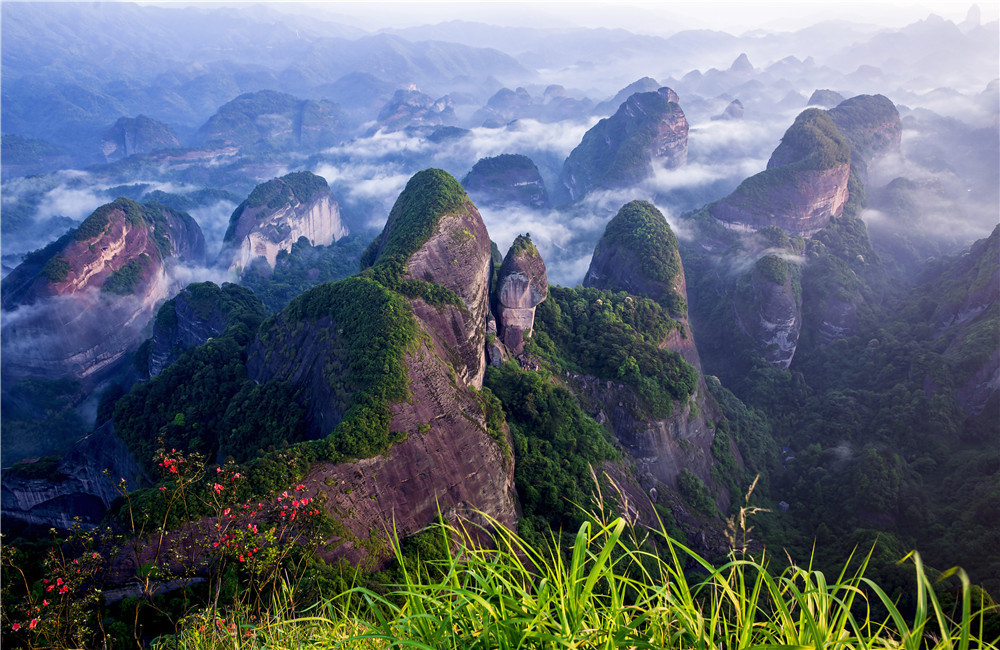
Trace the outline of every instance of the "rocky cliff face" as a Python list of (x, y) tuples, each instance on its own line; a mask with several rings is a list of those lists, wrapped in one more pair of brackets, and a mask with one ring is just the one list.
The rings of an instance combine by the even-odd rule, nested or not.
[(872, 160), (887, 153), (899, 151), (902, 130), (900, 116), (892, 101), (882, 95), (860, 95), (843, 101), (828, 111), (838, 130), (847, 140), (851, 148), (851, 163), (855, 170), (865, 178), (868, 166)]
[(345, 133), (338, 105), (328, 101), (302, 100), (286, 94), (267, 90), (242, 95), (224, 105), (198, 131), (198, 141), (207, 146), (234, 146), (249, 151), (275, 149), (287, 150), (294, 149), (314, 150), (337, 145)]
[[(988, 339), (982, 336), (986, 331), (995, 334), (1000, 324), (1000, 226), (996, 226), (989, 237), (973, 244), (968, 254), (960, 257), (941, 272), (938, 287), (930, 286), (940, 301), (932, 316), (939, 344), (947, 341), (946, 356), (956, 361), (955, 366), (962, 369), (959, 375), (963, 383), (957, 387), (956, 396), (959, 405), (970, 415), (980, 414), (992, 403), (995, 410), (1000, 389), (1000, 343), (995, 336)], [(969, 359), (977, 359), (978, 363), (970, 364)]]
[(544, 182), (535, 164), (526, 156), (511, 154), (502, 154), (496, 157), (484, 158), (478, 161), (461, 183), (478, 204), (505, 205), (519, 205), (527, 207), (543, 209), (549, 207), (549, 199)]
[(454, 110), (450, 98), (446, 96), (436, 100), (422, 92), (415, 90), (397, 90), (390, 101), (385, 104), (379, 113), (377, 120), (380, 127), (387, 131), (395, 131), (414, 126), (432, 126), (452, 124), (456, 121)]
[(135, 154), (147, 154), (162, 149), (179, 148), (181, 144), (175, 133), (166, 125), (142, 115), (135, 118), (120, 117), (116, 122), (103, 136), (101, 143), (101, 151), (108, 162), (122, 159)]
[(125, 198), (99, 208), (75, 231), (30, 257), (3, 281), (4, 335), (3, 340), (5, 377), (28, 376), (47, 378), (67, 377), (95, 380), (139, 345), (141, 331), (157, 304), (174, 290), (166, 268), (175, 260), (201, 264), (204, 260), (204, 239), (197, 224), (187, 215), (157, 205), (143, 206)]
[(153, 334), (150, 340), (147, 367), (147, 377), (154, 377), (179, 358), (184, 351), (203, 344), (211, 338), (222, 334), (235, 318), (248, 309), (262, 318), (265, 313), (264, 307), (249, 289), (225, 282), (221, 287), (209, 282), (190, 284), (161, 306), (154, 321)]
[(5, 470), (0, 485), (3, 517), (17, 522), (66, 530), (72, 527), (75, 517), (79, 517), (82, 524), (88, 527), (96, 525), (102, 520), (110, 504), (119, 496), (119, 479), (123, 479), (130, 490), (148, 485), (149, 479), (123, 443), (115, 434), (112, 425), (109, 423), (76, 443), (67, 455), (56, 462), (46, 459), (27, 461)]
[[(256, 382), (288, 381), (307, 411), (307, 425), (315, 436), (326, 436), (348, 418), (348, 406), (359, 388), (352, 374), (361, 357), (393, 344), (390, 339), (413, 325), (413, 336), (405, 345), (400, 382), (406, 397), (391, 399), (370, 397), (386, 407), (387, 426), (393, 443), (387, 451), (355, 463), (314, 463), (307, 482), (338, 486), (331, 494), (328, 507), (335, 513), (353, 512), (343, 522), (349, 532), (333, 554), (358, 561), (371, 552), (361, 543), (393, 521), (400, 535), (412, 534), (435, 519), (439, 507), (449, 517), (474, 517), (469, 509), (480, 509), (506, 525), (515, 523), (516, 507), (509, 433), (491, 424), (488, 405), (478, 395), (483, 375), (491, 254), (490, 241), (477, 211), (454, 179), (438, 169), (415, 174), (397, 201), (382, 233), (362, 259), (369, 268), (362, 276), (309, 291), (289, 305), (248, 350), (247, 375)], [(341, 291), (346, 295), (367, 296), (345, 308), (342, 299), (332, 301), (333, 310), (311, 311), (325, 293)], [(396, 332), (383, 332), (373, 325), (380, 318), (402, 319)]]
[(676, 238), (666, 220), (656, 207), (646, 201), (634, 201), (623, 206), (607, 227), (597, 245), (584, 281), (584, 286), (617, 291), (623, 291), (652, 299), (662, 305), (682, 326), (671, 331), (662, 345), (680, 354), (701, 373), (701, 362), (687, 316), (686, 280)]
[(350, 233), (340, 218), (339, 207), (325, 179), (309, 172), (297, 172), (267, 182), (257, 187), (232, 215), (217, 264), (233, 271), (238, 275), (255, 259), (263, 257), (273, 269), (278, 253), (283, 250), (290, 251), (295, 242), (304, 236), (312, 246), (327, 246)]
[(850, 172), (850, 149), (829, 116), (819, 109), (806, 109), (796, 120), (770, 158), (766, 170), (747, 179), (728, 197), (707, 206), (710, 214), (731, 229), (749, 232), (768, 226), (778, 226), (789, 234), (809, 236), (822, 229), (831, 218), (842, 215), (848, 196), (848, 180)]
[(516, 238), (506, 256), (499, 272), (497, 284), (497, 320), (499, 324), (499, 337), (510, 352), (516, 355), (523, 351), (525, 338), (531, 335), (534, 319), (535, 308), (547, 297), (548, 287), (547, 276), (543, 260), (527, 234)]
[(623, 206), (608, 224), (597, 245), (584, 281), (584, 286), (627, 292), (651, 298), (671, 311), (673, 315), (682, 316), (686, 313), (685, 300), (676, 292), (683, 275), (677, 240), (663, 216), (656, 207), (645, 201), (633, 201)]
[(626, 385), (589, 376), (572, 374), (564, 378), (577, 394), (585, 396), (592, 408), (592, 415), (599, 423), (608, 424), (636, 470), (634, 476), (645, 491), (660, 490), (664, 486), (677, 490), (678, 478), (684, 469), (692, 471), (711, 489), (725, 511), (728, 506), (729, 496), (722, 487), (716, 485), (710, 473), (714, 462), (711, 449), (715, 434), (711, 422), (719, 417), (718, 408), (701, 379), (696, 393), (671, 416), (662, 420), (651, 420), (642, 414), (636, 393)]
[(478, 211), (459, 184), (450, 175), (440, 170), (426, 170), (414, 176), (393, 207), (383, 231), (362, 257), (362, 265), (403, 264), (406, 269), (402, 279), (434, 283), (455, 294), (462, 305), (448, 304), (438, 308), (422, 300), (413, 304), (417, 317), (425, 320), (437, 343), (448, 351), (447, 359), (452, 362), (459, 377), (468, 384), (480, 388), (485, 370), (485, 326), (489, 312), (489, 284), (492, 267), (490, 239)]
[[(686, 282), (676, 239), (664, 217), (651, 203), (634, 201), (625, 205), (609, 223), (597, 246), (584, 282), (585, 286), (614, 291), (622, 291), (654, 300), (670, 311), (671, 316), (680, 323), (658, 345), (676, 352), (698, 370), (697, 388), (687, 403), (679, 404), (673, 415), (663, 420), (651, 420), (643, 416), (635, 392), (623, 384), (582, 376), (571, 376), (572, 383), (593, 401), (599, 410), (595, 415), (600, 423), (609, 421), (616, 437), (636, 465), (641, 484), (648, 490), (660, 482), (676, 490), (678, 477), (683, 469), (690, 469), (709, 486), (715, 486), (711, 476), (712, 458), (711, 449), (714, 433), (709, 421), (718, 416), (718, 409), (709, 395), (701, 374), (701, 363), (693, 333), (687, 319)], [(728, 495), (717, 489), (717, 495), (728, 504)]]
[(802, 324), (801, 299), (795, 289), (792, 275), (789, 271), (787, 262), (772, 253), (758, 260), (753, 269), (742, 278), (734, 300), (734, 307), (738, 328), (752, 339), (758, 350), (768, 362), (783, 368), (788, 368), (795, 353)]
[(652, 175), (654, 162), (672, 169), (685, 164), (687, 159), (688, 123), (678, 103), (676, 94), (668, 88), (662, 88), (655, 92), (633, 94), (622, 104), (614, 115), (601, 121), (586, 133), (583, 139), (566, 160), (559, 178), (563, 187), (568, 193), (570, 200), (578, 199), (591, 190), (624, 187), (637, 183)]
[(362, 545), (374, 530), (381, 538), (393, 523), (401, 537), (416, 533), (436, 519), (439, 511), (451, 522), (459, 517), (487, 527), (492, 526), (473, 510), (486, 513), (505, 526), (514, 527), (517, 517), (517, 503), (509, 435), (505, 430), (503, 441), (494, 440), (487, 432), (487, 416), (475, 393), (466, 386), (454, 384), (449, 367), (442, 361), (441, 349), (423, 348), (407, 358), (408, 376), (412, 389), (411, 400), (393, 404), (391, 430), (406, 437), (383, 455), (350, 463), (320, 463), (313, 466), (307, 479), (318, 485), (334, 485), (328, 506), (335, 513), (353, 513), (343, 522), (354, 535), (329, 555), (357, 562), (371, 554)]

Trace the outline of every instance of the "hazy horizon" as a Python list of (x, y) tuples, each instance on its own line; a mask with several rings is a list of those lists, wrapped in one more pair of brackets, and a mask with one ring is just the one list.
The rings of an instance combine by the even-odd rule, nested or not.
[(929, 2), (793, 2), (786, 0), (763, 2), (710, 1), (706, 2), (669, 2), (635, 1), (621, 4), (605, 2), (545, 2), (527, 3), (516, 0), (481, 2), (435, 2), (390, 0), (369, 2), (344, 1), (320, 2), (296, 1), (259, 3), (252, 0), (229, 2), (202, 2), (187, 0), (163, 0), (138, 4), (169, 6), (211, 5), (218, 6), (262, 5), (294, 13), (321, 11), (327, 20), (351, 25), (370, 31), (397, 29), (455, 21), (481, 22), (504, 27), (589, 28), (625, 29), (640, 34), (667, 36), (682, 30), (705, 29), (724, 31), (739, 36), (753, 31), (778, 32), (800, 29), (821, 22), (836, 21), (890, 28), (900, 28), (934, 15), (958, 23), (964, 20), (973, 5), (979, 6), (982, 24), (998, 20), (1000, 9), (998, 4), (940, 0)]

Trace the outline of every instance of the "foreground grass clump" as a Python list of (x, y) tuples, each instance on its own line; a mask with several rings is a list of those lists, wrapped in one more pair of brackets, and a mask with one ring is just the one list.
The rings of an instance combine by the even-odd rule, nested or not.
[[(917, 554), (909, 556), (915, 567), (917, 610), (907, 615), (898, 610), (892, 598), (864, 575), (866, 560), (855, 573), (842, 572), (831, 582), (822, 572), (795, 566), (773, 575), (765, 562), (736, 554), (718, 568), (659, 531), (641, 532), (619, 517), (608, 522), (589, 521), (581, 525), (572, 543), (535, 548), (510, 531), (496, 535), (492, 549), (465, 540), (438, 562), (414, 563), (397, 554), (402, 579), (395, 589), (383, 594), (361, 587), (351, 589), (296, 618), (255, 625), (207, 616), (159, 647), (195, 649), (208, 648), (721, 648), (993, 648), (997, 639), (983, 639), (982, 619), (993, 604), (972, 602), (970, 584), (961, 569), (952, 571), (961, 579), (961, 595), (954, 611), (945, 611)], [(465, 530), (442, 526), (439, 533), (450, 541), (471, 539)], [(874, 610), (889, 612), (883, 619), (873, 616)]]

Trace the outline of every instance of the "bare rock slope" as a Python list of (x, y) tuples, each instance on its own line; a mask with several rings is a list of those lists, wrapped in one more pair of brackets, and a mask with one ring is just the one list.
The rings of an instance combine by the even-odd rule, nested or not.
[(291, 250), (293, 244), (304, 236), (312, 246), (325, 246), (339, 240), (350, 232), (341, 219), (339, 208), (325, 179), (310, 172), (304, 171), (289, 174), (257, 186), (248, 198), (236, 208), (231, 217), (217, 264), (233, 271), (238, 275), (255, 259), (263, 257), (272, 269), (275, 265), (278, 252)]

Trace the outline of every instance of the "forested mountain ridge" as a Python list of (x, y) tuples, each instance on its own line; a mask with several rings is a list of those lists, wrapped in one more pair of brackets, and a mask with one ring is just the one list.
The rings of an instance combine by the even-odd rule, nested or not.
[[(1000, 94), (995, 7), (893, 27), (830, 21), (779, 31), (747, 21), (738, 37), (715, 30), (738, 9), (710, 16), (711, 29), (691, 29), (669, 6), (610, 12), (599, 28), (576, 28), (602, 8), (588, 4), (557, 26), (548, 15), (506, 12), (503, 21), (533, 20), (531, 28), (451, 19), (487, 6), (421, 6), (419, 19), (449, 22), (393, 30), (407, 12), (290, 4), (242, 8), (2, 4), (2, 303), (0, 637), (4, 647), (332, 646), (367, 633), (367, 643), (450, 645), (600, 644), (658, 648), (680, 639), (707, 647), (778, 644), (875, 646), (917, 640), (935, 650), (1000, 641), (998, 545), (1000, 454)], [(719, 588), (734, 597), (713, 610), (705, 596)], [(781, 603), (817, 619), (774, 616)]]

